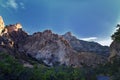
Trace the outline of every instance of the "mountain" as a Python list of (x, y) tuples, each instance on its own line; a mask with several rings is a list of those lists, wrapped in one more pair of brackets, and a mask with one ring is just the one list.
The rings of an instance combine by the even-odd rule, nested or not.
[(29, 62), (32, 57), (32, 60), (41, 63), (41, 62), (46, 65), (49, 66), (63, 65), (77, 67), (81, 67), (85, 65), (90, 66), (97, 66), (98, 64), (102, 64), (106, 62), (107, 60), (106, 56), (102, 55), (104, 54), (106, 55), (108, 51), (108, 47), (101, 46), (100, 44), (93, 42), (88, 42), (80, 40), (75, 37), (70, 34), (72, 33), (67, 33), (64, 35), (59, 35), (54, 33), (53, 34), (51, 30), (46, 30), (42, 32), (37, 32), (31, 35), (30, 35), (27, 33), (22, 29), (22, 25), (20, 23), (9, 25), (3, 26), (4, 23), (2, 18), (0, 18), (1, 19), (0, 22), (0, 31), (1, 29), (0, 38), (0, 52), (6, 52), (15, 57), (19, 59), (24, 62), (29, 63)]
[(71, 32), (69, 32), (65, 33), (64, 35), (62, 35), (70, 44), (72, 48), (78, 52), (90, 52), (102, 55), (107, 56), (109, 56), (109, 47), (107, 46), (103, 46), (95, 42), (90, 42), (77, 39), (75, 36), (73, 36)]
[(35, 33), (32, 35), (28, 37), (27, 36), (26, 42), (25, 40), (23, 47), (22, 45), (20, 49), (27, 54), (31, 56), (40, 61), (43, 61), (45, 64), (53, 66), (51, 65), (56, 64), (58, 63), (61, 64), (70, 65), (69, 61), (70, 59), (70, 57), (69, 56), (76, 53), (76, 52), (73, 51), (69, 44), (63, 37), (53, 33), (52, 32), (51, 30), (46, 30), (43, 32), (39, 32)]

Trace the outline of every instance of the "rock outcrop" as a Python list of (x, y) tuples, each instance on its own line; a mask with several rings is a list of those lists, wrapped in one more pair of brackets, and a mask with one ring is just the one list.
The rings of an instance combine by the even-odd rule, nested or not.
[(44, 30), (46, 31), (42, 32), (35, 33), (27, 38), (23, 46), (22, 47), (23, 52), (26, 52), (26, 54), (31, 56), (39, 61), (43, 61), (46, 64), (50, 66), (59, 65), (65, 65), (69, 66), (80, 67), (84, 65), (91, 66), (96, 66), (98, 64), (106, 63), (104, 62), (107, 61), (104, 56), (98, 55), (94, 53), (86, 52), (79, 52), (79, 53), (74, 50), (70, 45), (68, 41), (61, 36), (53, 33), (52, 32), (51, 30)]
[[(103, 55), (99, 55), (95, 53), (98, 50), (102, 51), (103, 46), (97, 44), (97, 43), (93, 45), (93, 43), (83, 41), (79, 40), (70, 33), (70, 32), (62, 36), (54, 33), (53, 34), (51, 30), (46, 30), (42, 32), (38, 32), (33, 34), (34, 35), (28, 35), (24, 30), (23, 32), (21, 24), (15, 24), (11, 25), (8, 25), (2, 28), (1, 27), (0, 45), (0, 51), (8, 52), (13, 55), (17, 55), (21, 57), (18, 58), (20, 58), (24, 59), (22, 57), (25, 56), (24, 58), (25, 60), (25, 57), (31, 57), (38, 61), (39, 62), (41, 62), (49, 66), (60, 65), (65, 65), (69, 66), (80, 67), (84, 65), (93, 66), (95, 66), (102, 63), (105, 63), (106, 61), (105, 57)], [(1, 23), (0, 24), (1, 25), (5, 22)]]
[(68, 55), (76, 53), (72, 50), (72, 49), (69, 44), (63, 37), (53, 33), (52, 32), (51, 30), (44, 30), (46, 31), (42, 32), (35, 33), (27, 38), (24, 45), (22, 47), (26, 53), (27, 54), (31, 55), (33, 57), (38, 60), (41, 60), (48, 65), (53, 65), (59, 63), (59, 64), (70, 65), (69, 62), (69, 58), (71, 57), (68, 57)]
[(98, 55), (95, 53), (86, 52), (82, 52), (78, 54), (77, 57), (79, 61), (78, 61), (80, 65), (81, 63), (81, 66), (85, 66), (83, 65), (95, 67), (100, 64), (103, 64), (107, 62), (107, 58), (104, 56)]
[(114, 31), (114, 34), (110, 37), (114, 40), (113, 41), (110, 46), (110, 55), (108, 59), (110, 59), (108, 60), (112, 62), (115, 57), (120, 57), (120, 24), (117, 24), (116, 28), (117, 28), (115, 33)]
[(113, 41), (110, 46), (110, 55), (108, 59), (110, 60), (108, 61), (112, 61), (112, 57), (113, 58), (116, 56), (120, 57), (120, 42), (118, 41)]
[(5, 27), (4, 22), (1, 16), (0, 17), (0, 34), (1, 34), (4, 28)]
[(63, 36), (70, 44), (72, 48), (78, 52), (90, 52), (95, 53), (100, 55), (109, 56), (109, 47), (105, 46), (103, 46), (95, 42), (90, 42), (77, 39), (75, 36), (73, 36), (71, 32), (67, 32), (67, 33), (63, 35)]
[(22, 29), (22, 25), (20, 23), (16, 23), (18, 24), (8, 25), (4, 28), (7, 29), (7, 32), (10, 33), (14, 31), (18, 31), (18, 30)]
[(21, 24), (15, 24), (11, 25), (7, 25), (6, 28), (5, 26), (1, 33), (2, 36), (0, 36), (0, 44), (2, 45), (6, 45), (10, 47), (11, 45), (11, 47), (15, 47), (16, 50), (17, 46), (18, 48), (20, 44), (21, 46), (23, 42), (24, 42), (28, 35), (25, 31), (22, 30), (22, 28)]
[(4, 23), (4, 22), (1, 16), (0, 17), (0, 35), (7, 33), (10, 33), (16, 31), (16, 32), (20, 30), (21, 28), (22, 30), (22, 25), (20, 23), (12, 24), (14, 25), (9, 25), (5, 26)]

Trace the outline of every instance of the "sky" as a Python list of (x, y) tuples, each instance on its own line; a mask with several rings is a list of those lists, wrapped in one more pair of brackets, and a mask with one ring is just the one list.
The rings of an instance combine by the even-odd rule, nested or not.
[(115, 27), (118, 22), (119, 24), (120, 18), (120, 0), (0, 0), (0, 16), (2, 16), (6, 25), (10, 24), (21, 23), (23, 27), (24, 30), (31, 34), (35, 32), (42, 31), (46, 29), (49, 29), (53, 31), (54, 33), (63, 34), (69, 31), (71, 31), (77, 38), (88, 41), (95, 41), (103, 45), (110, 45), (111, 41), (112, 41), (110, 37), (113, 33), (115, 31)]

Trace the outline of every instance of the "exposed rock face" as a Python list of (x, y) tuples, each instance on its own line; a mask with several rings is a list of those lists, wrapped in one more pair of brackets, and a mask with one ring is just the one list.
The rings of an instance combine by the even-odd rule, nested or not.
[(4, 28), (5, 27), (4, 22), (1, 16), (0, 17), (0, 34), (1, 34)]
[(21, 24), (17, 23), (18, 24), (11, 25), (7, 25), (6, 28), (8, 33), (15, 31), (18, 31), (19, 29), (23, 29), (22, 28)]
[(11, 25), (7, 25), (5, 28), (4, 22), (1, 16), (0, 17), (0, 35), (7, 33), (12, 33), (10, 32), (16, 31), (16, 32), (20, 30), (21, 28), (22, 30), (22, 27), (20, 23), (15, 24)]
[(103, 46), (95, 42), (89, 42), (77, 39), (75, 36), (72, 36), (71, 32), (68, 32), (64, 35), (62, 36), (69, 42), (73, 49), (77, 51), (78, 52), (90, 52), (102, 55), (107, 56), (109, 55), (109, 47), (105, 46)]
[(113, 59), (116, 58), (120, 58), (120, 24), (117, 24), (116, 28), (116, 32), (114, 32), (114, 34), (110, 37), (114, 40), (113, 41), (110, 46), (110, 55), (108, 59), (109, 59), (109, 61), (113, 62)]
[(69, 59), (68, 55), (73, 54), (74, 54), (74, 52), (67, 41), (61, 36), (57, 35), (58, 34), (54, 34), (49, 30), (45, 30), (47, 31), (35, 33), (31, 36), (28, 37), (23, 47), (25, 52), (30, 55), (37, 59), (37, 60), (41, 60), (45, 63), (49, 65), (52, 65), (58, 63), (67, 65), (71, 65), (69, 63)]
[(103, 46), (97, 44), (97, 49), (95, 44), (95, 42), (93, 46), (92, 44), (94, 43), (91, 43), (79, 40), (76, 37), (72, 36), (70, 32), (62, 36), (57, 34), (52, 33), (52, 31), (50, 30), (46, 30), (43, 32), (39, 32), (32, 34), (34, 35), (28, 35), (24, 30), (23, 32), (21, 24), (15, 24), (13, 25), (9, 25), (3, 28), (1, 34), (2, 34), (0, 37), (0, 51), (6, 51), (12, 54), (14, 53), (14, 55), (18, 54), (21, 58), (24, 54), (24, 56), (30, 56), (35, 59), (39, 61), (41, 61), (47, 65), (51, 66), (58, 65), (65, 65), (69, 66), (80, 67), (85, 64), (86, 65), (90, 66), (94, 66), (101, 63), (103, 63), (107, 60), (104, 57), (104, 56), (93, 53), (91, 53), (92, 51), (94, 52), (98, 50), (99, 51), (98, 47), (99, 47), (101, 52), (103, 50), (102, 48)]
[(82, 52), (77, 55), (78, 61), (74, 63), (79, 63), (79, 65), (84, 66), (82, 65), (93, 66), (94, 67), (98, 65), (99, 64), (105, 64), (103, 63), (107, 62), (107, 58), (103, 57), (105, 56), (98, 55), (95, 53), (86, 52)]
[(111, 45), (110, 46), (110, 53), (109, 60), (113, 60), (111, 59), (115, 57), (115, 56), (119, 56), (120, 58), (120, 42), (116, 41), (113, 41)]
[(36, 59), (40, 61), (40, 60), (44, 62), (46, 64), (51, 66), (55, 65), (59, 63), (59, 64), (72, 66), (76, 67), (80, 67), (84, 64), (90, 66), (96, 66), (97, 64), (101, 64), (106, 62), (107, 61), (104, 56), (98, 55), (94, 53), (86, 52), (77, 52), (70, 46), (69, 41), (68, 41), (61, 36), (53, 33), (49, 30), (44, 30), (46, 31), (42, 32), (35, 33), (27, 38), (23, 46), (21, 47), (24, 48), (20, 50), (24, 50), (22, 51), (27, 53), (25, 54), (28, 54)]
[(10, 25), (6, 27), (5, 27), (1, 34), (3, 35), (0, 37), (0, 41), (1, 45), (5, 45), (13, 47), (13, 46), (17, 46), (15, 47), (16, 49), (19, 45), (23, 45), (21, 44), (25, 41), (25, 37), (26, 39), (28, 35), (24, 30), (23, 32), (22, 28), (20, 24), (12, 24), (14, 25)]

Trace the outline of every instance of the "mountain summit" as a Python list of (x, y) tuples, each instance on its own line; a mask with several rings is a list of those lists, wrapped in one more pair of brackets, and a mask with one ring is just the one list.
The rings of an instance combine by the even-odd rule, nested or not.
[(25, 61), (27, 62), (29, 58), (26, 57), (34, 58), (32, 59), (45, 64), (46, 65), (51, 66), (62, 65), (78, 67), (82, 67), (83, 65), (94, 66), (104, 63), (107, 61), (106, 56), (102, 55), (105, 54), (109, 53), (108, 48), (109, 47), (105, 47), (97, 43), (93, 42), (88, 42), (77, 39), (74, 35), (73, 37), (71, 32), (68, 32), (64, 35), (59, 35), (54, 33), (50, 30), (46, 30), (42, 32), (37, 32), (31, 35), (28, 35), (22, 28), (21, 24), (18, 24), (20, 23), (4, 26), (3, 18), (0, 18), (1, 19), (0, 26), (1, 33), (0, 40), (0, 51), (2, 52), (6, 52), (16, 57), (25, 62)]
[(107, 56), (109, 56), (109, 47), (107, 46), (103, 46), (98, 43), (94, 42), (90, 42), (77, 39), (75, 36), (73, 36), (71, 32), (69, 32), (65, 33), (64, 35), (62, 35), (70, 44), (73, 49), (78, 52), (90, 52), (102, 55)]
[(1, 16), (0, 17), (0, 35), (1, 33), (4, 28), (5, 27), (4, 22)]

